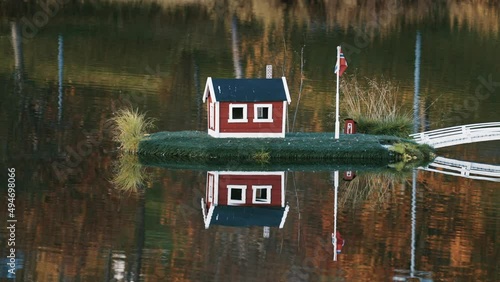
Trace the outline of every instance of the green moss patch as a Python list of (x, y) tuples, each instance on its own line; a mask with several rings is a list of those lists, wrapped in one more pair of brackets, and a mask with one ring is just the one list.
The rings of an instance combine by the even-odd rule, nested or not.
[(143, 156), (164, 159), (174, 159), (210, 162), (226, 162), (230, 161), (242, 163), (268, 163), (306, 161), (312, 162), (319, 161), (352, 161), (363, 162), (375, 161), (388, 163), (393, 158), (389, 152), (382, 144), (398, 142), (399, 138), (387, 136), (363, 135), (365, 134), (341, 135), (340, 140), (335, 140), (333, 133), (288, 133), (285, 138), (212, 138), (204, 132), (188, 131), (179, 132), (160, 132), (144, 137), (139, 144), (138, 153)]

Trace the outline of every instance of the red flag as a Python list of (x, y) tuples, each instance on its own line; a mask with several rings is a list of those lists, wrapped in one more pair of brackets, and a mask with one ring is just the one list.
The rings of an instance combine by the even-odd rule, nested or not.
[(342, 75), (346, 69), (348, 65), (343, 53), (339, 47), (340, 55), (340, 63), (338, 59), (335, 67), (335, 71), (334, 71), (336, 74), (339, 68), (339, 63), (340, 65), (340, 71), (339, 76), (343, 76)]

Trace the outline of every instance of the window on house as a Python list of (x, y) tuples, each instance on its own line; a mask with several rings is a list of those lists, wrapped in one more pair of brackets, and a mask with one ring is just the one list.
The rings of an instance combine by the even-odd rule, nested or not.
[(254, 106), (254, 122), (271, 122), (273, 121), (272, 116), (272, 104), (258, 104)]
[(271, 203), (271, 190), (272, 186), (268, 185), (254, 185), (253, 187), (252, 185), (253, 193), (253, 198), (252, 203), (261, 204), (267, 204)]
[(228, 205), (232, 205), (245, 204), (246, 202), (246, 192), (247, 186), (245, 185), (229, 185), (227, 186), (228, 190)]
[(232, 119), (243, 119), (243, 108), (239, 107), (237, 108), (233, 108), (232, 111)]
[(269, 119), (269, 108), (265, 107), (257, 107), (257, 119)]
[(230, 104), (229, 115), (229, 122), (247, 122), (247, 105), (245, 104)]

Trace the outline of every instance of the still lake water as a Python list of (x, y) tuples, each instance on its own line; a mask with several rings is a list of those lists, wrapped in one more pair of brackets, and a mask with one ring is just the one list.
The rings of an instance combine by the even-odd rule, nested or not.
[[(337, 229), (345, 240), (341, 255), (333, 262), (334, 194), (331, 171), (290, 171), (285, 174), (284, 197), (289, 209), (282, 228), (210, 226), (206, 230), (200, 200), (206, 197), (207, 172), (203, 170), (176, 170), (148, 167), (145, 193), (119, 191), (111, 182), (118, 157), (106, 123), (116, 109), (130, 104), (157, 120), (157, 130), (206, 130), (206, 118), (201, 96), (207, 77), (265, 77), (265, 64), (273, 64), (275, 76), (286, 75), (292, 96), (290, 114), (295, 111), (301, 76), (305, 81), (295, 127), (295, 131), (331, 131), (335, 84), (333, 73), (336, 46), (342, 43), (349, 65), (346, 74), (390, 80), (399, 85), (402, 106), (412, 113), (414, 95), (415, 45), (418, 32), (421, 36), (420, 99), (418, 104), (419, 130), (500, 120), (500, 10), (497, 2), (420, 1), (398, 8), (385, 1), (373, 6), (370, 1), (260, 1), (156, 1), (75, 1), (71, 4), (53, 6), (52, 14), (39, 18), (43, 10), (36, 1), (0, 3), (0, 87), (1, 91), (0, 136), (3, 186), (7, 187), (7, 168), (16, 168), (16, 281), (404, 281), (405, 277), (418, 277), (426, 281), (500, 281), (500, 184), (422, 171), (413, 180), (412, 173), (397, 177), (361, 170), (352, 182), (341, 180), (338, 195)], [(500, 142), (486, 142), (438, 150), (443, 157), (500, 165)], [(7, 278), (8, 232), (2, 226), (1, 241), (2, 280)], [(3, 214), (7, 215), (7, 197), (2, 197)], [(305, 60), (302, 77), (300, 69), (301, 49)]]

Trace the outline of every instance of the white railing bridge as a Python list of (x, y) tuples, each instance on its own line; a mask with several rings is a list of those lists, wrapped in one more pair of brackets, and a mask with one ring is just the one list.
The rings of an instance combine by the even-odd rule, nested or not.
[(488, 123), (482, 123), (458, 126), (451, 127), (412, 134), (410, 135), (418, 144), (427, 144), (435, 148), (439, 148), (478, 142), (500, 140), (500, 122), (490, 122)]
[(425, 167), (421, 167), (418, 169), (440, 173), (442, 174), (458, 176), (472, 179), (485, 180), (497, 182), (500, 182), (500, 165), (494, 165), (471, 162), (447, 158), (441, 157), (436, 157), (432, 163)]

